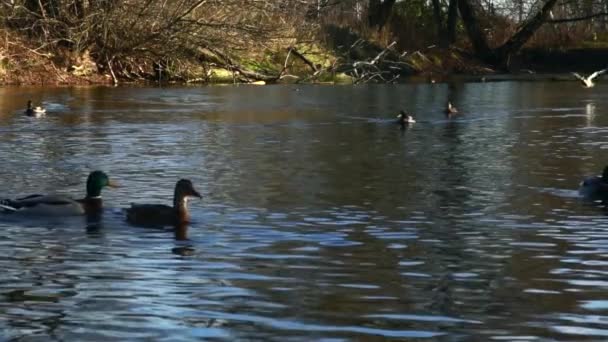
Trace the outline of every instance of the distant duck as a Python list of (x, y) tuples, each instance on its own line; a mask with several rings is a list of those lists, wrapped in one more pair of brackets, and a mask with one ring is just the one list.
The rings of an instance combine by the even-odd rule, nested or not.
[(600, 75), (608, 71), (608, 69), (604, 69), (595, 72), (590, 75), (586, 77), (584, 77), (577, 73), (572, 73), (576, 78), (580, 80), (584, 88), (591, 88), (595, 86), (595, 84), (593, 80)]
[(600, 198), (608, 199), (608, 166), (606, 166), (603, 171), (602, 176), (594, 176), (585, 178), (580, 184), (579, 190), (579, 194), (585, 198), (596, 199), (602, 199)]
[(187, 206), (188, 198), (193, 197), (202, 198), (200, 194), (195, 190), (191, 181), (186, 179), (181, 179), (176, 183), (173, 200), (173, 206), (158, 204), (131, 204), (131, 207), (125, 210), (128, 222), (136, 225), (153, 226), (167, 226), (171, 225), (176, 226), (182, 225), (189, 222), (190, 218)]
[(451, 116), (459, 113), (457, 108), (455, 106), (454, 107), (450, 101), (448, 101), (447, 106), (445, 110), (445, 114), (448, 116)]
[(101, 190), (108, 185), (112, 187), (117, 186), (103, 171), (92, 171), (87, 178), (86, 191), (86, 196), (81, 199), (73, 199), (67, 196), (54, 194), (46, 195), (37, 194), (15, 199), (8, 199), (0, 200), (0, 213), (11, 214), (21, 214), (27, 216), (40, 217), (56, 216), (69, 216), (92, 215), (102, 212), (103, 204), (101, 196)]
[(415, 123), (416, 121), (413, 116), (410, 115), (405, 112), (406, 111), (401, 110), (400, 111), (397, 117), (397, 123), (401, 125), (402, 127)]
[(38, 106), (34, 108), (31, 100), (28, 100), (27, 105), (27, 109), (26, 107), (25, 113), (27, 116), (31, 116), (38, 117), (43, 116), (46, 114), (46, 110), (42, 107)]

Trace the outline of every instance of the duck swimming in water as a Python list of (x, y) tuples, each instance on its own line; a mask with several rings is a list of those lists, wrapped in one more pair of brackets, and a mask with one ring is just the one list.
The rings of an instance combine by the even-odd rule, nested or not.
[(397, 123), (404, 127), (411, 124), (415, 123), (416, 121), (413, 117), (402, 110), (401, 109), (397, 117)]
[(608, 166), (606, 166), (603, 171), (602, 176), (594, 176), (585, 178), (580, 184), (579, 190), (579, 194), (585, 198), (594, 199), (608, 199)]
[(31, 100), (28, 100), (27, 105), (27, 109), (26, 107), (25, 113), (27, 116), (40, 117), (46, 115), (46, 111), (47, 110), (42, 107), (38, 106), (34, 108)]
[(195, 190), (191, 181), (186, 179), (181, 179), (176, 183), (173, 200), (173, 206), (158, 204), (132, 204), (130, 208), (126, 209), (127, 221), (135, 225), (154, 226), (179, 226), (189, 222), (190, 218), (187, 206), (188, 198), (193, 197), (202, 198), (200, 194)]
[(445, 110), (445, 114), (449, 117), (459, 113), (457, 108), (455, 106), (454, 107), (450, 101), (448, 101), (447, 106)]
[(73, 199), (67, 196), (52, 194), (46, 195), (36, 194), (14, 199), (8, 199), (0, 200), (0, 212), (8, 214), (19, 214), (29, 216), (69, 216), (92, 215), (102, 212), (103, 204), (101, 196), (101, 190), (107, 186), (113, 187), (117, 186), (103, 171), (92, 171), (87, 178), (86, 191), (86, 196), (81, 199)]

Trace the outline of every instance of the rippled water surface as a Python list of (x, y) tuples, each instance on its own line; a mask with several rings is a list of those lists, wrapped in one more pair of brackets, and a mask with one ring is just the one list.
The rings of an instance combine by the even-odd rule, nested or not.
[[(168, 88), (0, 88), (0, 197), (52, 191), (82, 197), (88, 172), (103, 169), (123, 186), (103, 191), (106, 210), (101, 224), (89, 224), (82, 218), (20, 220), (10, 216), (0, 216), (0, 339), (35, 340), (219, 340), (330, 341), (383, 339), (468, 341), (563, 340), (604, 340), (608, 338), (608, 219), (603, 204), (583, 202), (575, 190), (583, 176), (597, 174), (608, 161), (608, 84), (584, 90), (575, 82), (504, 82), (385, 86), (299, 86)], [(121, 210), (132, 202), (171, 203), (174, 183), (181, 178), (190, 178), (204, 199), (189, 202), (193, 219), (183, 240), (169, 230), (133, 227), (125, 223)], [(391, 123), (399, 107), (415, 112), (418, 123), (403, 131)], [(29, 98), (49, 109), (46, 118), (34, 119), (21, 115)], [(441, 110), (449, 97), (464, 114), (447, 120)]]

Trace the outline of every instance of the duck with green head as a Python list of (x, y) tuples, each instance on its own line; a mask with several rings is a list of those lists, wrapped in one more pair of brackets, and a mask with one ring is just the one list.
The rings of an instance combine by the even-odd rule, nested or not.
[(36, 194), (14, 199), (8, 199), (0, 200), (0, 212), (10, 214), (21, 214), (35, 216), (68, 216), (91, 215), (96, 214), (101, 212), (103, 208), (103, 202), (101, 196), (101, 190), (108, 186), (113, 187), (117, 186), (103, 171), (92, 171), (87, 178), (86, 195), (83, 199), (73, 199), (67, 196), (52, 194), (46, 195)]
[(173, 206), (158, 204), (132, 204), (130, 208), (126, 209), (127, 221), (135, 225), (152, 226), (180, 226), (190, 222), (190, 217), (189, 212), (187, 207), (188, 199), (192, 197), (202, 198), (200, 194), (195, 190), (191, 181), (186, 179), (181, 179), (176, 184), (174, 191)]
[(606, 166), (603, 171), (602, 176), (594, 176), (585, 178), (580, 184), (579, 190), (579, 194), (584, 197), (590, 199), (608, 199), (608, 166)]

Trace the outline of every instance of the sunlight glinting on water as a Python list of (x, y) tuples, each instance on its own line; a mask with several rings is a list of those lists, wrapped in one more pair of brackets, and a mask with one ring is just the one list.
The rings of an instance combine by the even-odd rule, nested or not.
[[(294, 86), (273, 87), (79, 88), (0, 88), (0, 149), (3, 171), (0, 181), (0, 198), (58, 191), (75, 197), (84, 196), (87, 173), (101, 168), (122, 187), (102, 190), (106, 210), (100, 222), (85, 222), (84, 218), (22, 218), (12, 215), (0, 216), (0, 335), (3, 339), (86, 340), (114, 339), (193, 340), (358, 340), (376, 338), (474, 340), (506, 340), (601, 339), (608, 335), (606, 290), (608, 282), (608, 218), (602, 203), (581, 201), (576, 190), (581, 179), (603, 170), (608, 101), (603, 83), (590, 90), (569, 82), (501, 82), (372, 86)], [(186, 240), (176, 239), (172, 230), (135, 227), (126, 222), (122, 209), (136, 203), (171, 203), (176, 180), (188, 177), (204, 198), (189, 201), (193, 221), (188, 227)], [(20, 114), (24, 103), (31, 98), (47, 106), (48, 117), (33, 120)], [(414, 112), (418, 123), (402, 131), (392, 121), (400, 107)], [(441, 109), (449, 97), (464, 114), (447, 120)]]

